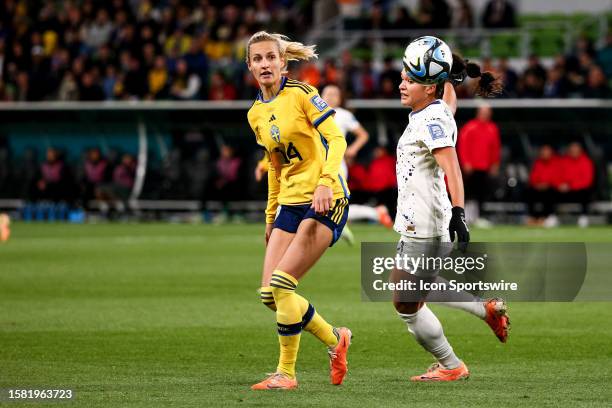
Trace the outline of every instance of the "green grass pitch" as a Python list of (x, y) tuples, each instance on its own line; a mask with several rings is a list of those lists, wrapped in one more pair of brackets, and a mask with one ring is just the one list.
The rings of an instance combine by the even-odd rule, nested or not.
[[(350, 371), (343, 387), (329, 386), (326, 348), (307, 333), (303, 333), (298, 364), (299, 389), (291, 392), (251, 392), (248, 387), (275, 369), (278, 350), (274, 315), (259, 303), (257, 291), (263, 254), (263, 225), (200, 226), (186, 225), (30, 225), (16, 223), (10, 243), (0, 245), (0, 388), (73, 388), (76, 399), (52, 406), (107, 407), (220, 407), (224, 406), (295, 407), (425, 407), (456, 406), (496, 407), (609, 406), (612, 396), (612, 306), (608, 303), (510, 303), (513, 327), (508, 344), (501, 345), (483, 322), (460, 311), (433, 306), (456, 352), (467, 364), (473, 374), (468, 381), (448, 384), (411, 384), (408, 376), (421, 373), (431, 362), (431, 357), (413, 341), (389, 304), (360, 302), (359, 246), (351, 248), (342, 242), (333, 247), (301, 282), (299, 289), (332, 324), (349, 326), (355, 335), (349, 356)], [(539, 230), (515, 226), (472, 231), (473, 241), (612, 241), (612, 228)], [(376, 226), (353, 226), (357, 238), (364, 241), (396, 241), (396, 234)], [(40, 403), (0, 402), (7, 407), (27, 406), (40, 407)]]

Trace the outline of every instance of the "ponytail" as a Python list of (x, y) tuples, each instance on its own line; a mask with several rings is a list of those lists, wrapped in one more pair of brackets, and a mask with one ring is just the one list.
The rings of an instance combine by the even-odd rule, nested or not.
[(462, 82), (465, 77), (476, 78), (480, 78), (474, 93), (479, 96), (486, 97), (492, 97), (501, 93), (503, 89), (503, 85), (500, 79), (488, 71), (482, 72), (480, 66), (477, 64), (464, 59), (457, 54), (453, 53), (453, 63), (451, 71), (451, 78), (456, 82)]
[(315, 45), (305, 45), (299, 42), (290, 41), (288, 37), (281, 34), (273, 33), (269, 33), (265, 31), (261, 31), (252, 35), (250, 39), (248, 40), (246, 50), (246, 60), (248, 64), (250, 57), (250, 46), (255, 43), (267, 41), (273, 41), (277, 43), (280, 56), (285, 58), (286, 62), (293, 61), (314, 59), (318, 57), (318, 55), (315, 51)]

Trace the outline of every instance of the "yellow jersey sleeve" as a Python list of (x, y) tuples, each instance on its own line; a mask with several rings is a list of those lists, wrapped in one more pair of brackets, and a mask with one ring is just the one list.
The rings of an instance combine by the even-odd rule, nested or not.
[(304, 96), (303, 105), (304, 112), (308, 119), (326, 141), (327, 145), (327, 156), (319, 180), (318, 185), (323, 185), (332, 188), (338, 177), (341, 165), (347, 145), (345, 138), (336, 123), (333, 117), (335, 111), (321, 98), (316, 90), (311, 88), (313, 90)]
[(298, 93), (302, 98), (302, 106), (306, 116), (312, 125), (316, 128), (328, 118), (336, 112), (321, 98), (316, 89), (308, 86), (309, 94)]
[(336, 123), (333, 117), (330, 117), (322, 122), (317, 129), (322, 136), (327, 142), (328, 148), (327, 157), (322, 169), (318, 185), (324, 185), (333, 189), (333, 185), (338, 179), (341, 165), (347, 145), (346, 140)]

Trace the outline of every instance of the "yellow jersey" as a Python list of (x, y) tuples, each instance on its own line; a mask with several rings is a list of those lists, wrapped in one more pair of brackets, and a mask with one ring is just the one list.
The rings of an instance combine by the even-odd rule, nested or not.
[(261, 91), (248, 112), (248, 121), (255, 135), (257, 143), (264, 148), (269, 165), (268, 178), (268, 205), (266, 209), (266, 223), (273, 223), (278, 205), (295, 205), (311, 203), (317, 185), (326, 185), (332, 189), (334, 199), (350, 196), (345, 181), (340, 174), (340, 167), (346, 147), (346, 142), (333, 117), (334, 112), (319, 95), (316, 89), (301, 82), (282, 77), (280, 89), (277, 95), (269, 100), (264, 100)]

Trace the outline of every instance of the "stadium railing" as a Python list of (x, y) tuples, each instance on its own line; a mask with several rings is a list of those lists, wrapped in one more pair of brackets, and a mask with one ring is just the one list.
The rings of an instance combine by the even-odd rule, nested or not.
[[(585, 34), (598, 42), (602, 42), (609, 28), (609, 16), (602, 14), (577, 18), (555, 18), (532, 21), (526, 19), (519, 27), (511, 28), (490, 29), (481, 27), (440, 29), (363, 29), (360, 20), (343, 19), (339, 17), (330, 20), (310, 32), (307, 38), (308, 43), (317, 44), (322, 57), (339, 55), (343, 51), (349, 49), (354, 53), (364, 57), (380, 60), (386, 55), (401, 55), (407, 39), (415, 38), (424, 35), (435, 35), (447, 41), (451, 47), (459, 49), (465, 57), (516, 57), (527, 58), (531, 53), (544, 57), (551, 57), (560, 53), (570, 53), (579, 35)], [(362, 48), (360, 44), (368, 44)]]
[[(190, 132), (197, 132), (214, 147), (226, 142), (242, 147), (242, 151), (254, 155), (259, 152), (246, 119), (246, 112), (253, 101), (214, 102), (210, 101), (176, 102), (168, 101), (116, 102), (21, 102), (0, 104), (0, 142), (6, 138), (13, 164), (20, 164), (26, 149), (32, 147), (38, 150), (38, 160), (42, 158), (42, 149), (53, 146), (65, 148), (73, 161), (81, 160), (84, 148), (95, 146), (103, 148), (116, 147), (137, 155), (139, 168), (129, 207), (141, 211), (197, 211), (205, 209), (216, 212), (221, 206), (212, 202), (201, 203), (197, 200), (175, 200), (171, 197), (157, 197), (142, 193), (152, 165), (161, 163), (176, 142)], [(612, 100), (584, 99), (495, 99), (485, 101), (493, 108), (494, 119), (500, 127), (503, 143), (509, 152), (509, 160), (528, 167), (535, 156), (537, 144), (549, 143), (559, 147), (576, 140), (581, 141), (591, 156), (599, 163), (597, 204), (591, 208), (594, 212), (611, 212), (609, 181), (606, 168), (612, 155)], [(371, 135), (372, 143), (393, 145), (401, 135), (408, 121), (408, 111), (395, 100), (350, 100), (348, 105)], [(473, 117), (482, 100), (460, 100), (456, 116), (459, 127)], [(0, 208), (15, 209), (23, 205), (18, 196), (0, 190)], [(262, 207), (262, 200), (231, 204), (236, 210), (259, 211)], [(499, 202), (509, 201), (507, 197), (500, 197)], [(497, 202), (491, 209), (501, 208)]]

